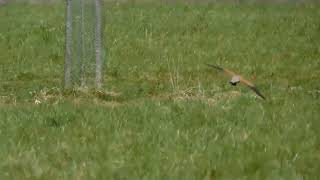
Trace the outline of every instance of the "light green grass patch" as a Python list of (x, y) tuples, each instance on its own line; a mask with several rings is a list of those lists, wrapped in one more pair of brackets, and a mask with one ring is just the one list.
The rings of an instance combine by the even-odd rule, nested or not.
[[(319, 108), (320, 86), (318, 82), (320, 75), (320, 14), (316, 5), (294, 6), (248, 6), (214, 5), (206, 6), (184, 5), (143, 5), (129, 6), (125, 4), (107, 6), (105, 38), (108, 53), (104, 77), (105, 86), (101, 92), (83, 89), (65, 91), (61, 88), (63, 76), (64, 46), (64, 6), (14, 5), (0, 7), (0, 61), (0, 179), (210, 179), (316, 179), (319, 175)], [(203, 63), (217, 64), (237, 71), (250, 79), (256, 77), (254, 81), (266, 97), (266, 101), (256, 97), (246, 86), (230, 87), (226, 77), (206, 67)]]

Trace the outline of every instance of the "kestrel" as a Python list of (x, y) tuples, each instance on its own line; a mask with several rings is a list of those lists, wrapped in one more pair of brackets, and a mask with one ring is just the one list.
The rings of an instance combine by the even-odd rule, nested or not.
[(207, 64), (206, 65), (208, 66), (216, 69), (223, 72), (228, 75), (231, 76), (231, 80), (228, 82), (232, 85), (235, 86), (239, 83), (242, 83), (248, 87), (252, 90), (260, 97), (264, 99), (266, 99), (265, 98), (253, 83), (248, 80), (244, 79), (241, 75), (239, 75), (232, 71), (215, 65)]

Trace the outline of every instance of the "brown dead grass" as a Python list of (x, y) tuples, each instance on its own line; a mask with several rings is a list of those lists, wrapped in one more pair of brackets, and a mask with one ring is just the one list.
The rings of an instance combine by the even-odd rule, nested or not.
[(79, 89), (67, 91), (64, 91), (57, 88), (53, 88), (49, 89), (43, 89), (40, 91), (35, 93), (32, 101), (35, 105), (45, 103), (54, 105), (66, 101), (72, 102), (75, 106), (87, 105), (89, 104), (114, 108), (119, 106), (122, 104), (119, 100), (122, 94), (114, 92), (98, 91), (97, 91), (86, 89)]
[(179, 103), (180, 102), (200, 102), (205, 103), (210, 106), (213, 106), (220, 102), (227, 101), (235, 98), (241, 95), (242, 94), (238, 91), (230, 91), (215, 93), (213, 96), (207, 95), (204, 93), (195, 92), (190, 89), (186, 89), (188, 90), (180, 90), (173, 93), (168, 94), (155, 97), (153, 97), (154, 100), (161, 101), (171, 101)]
[(142, 106), (146, 100), (150, 100), (154, 102), (159, 102), (170, 101), (175, 103), (190, 102), (201, 102), (206, 104), (210, 106), (213, 106), (220, 102), (227, 101), (231, 100), (241, 95), (240, 91), (230, 91), (215, 93), (212, 95), (208, 95), (208, 93), (199, 91), (195, 88), (190, 88), (182, 90), (177, 90), (173, 92), (160, 94), (152, 96), (145, 97), (133, 99), (127, 99), (125, 100), (121, 93), (110, 91), (96, 91), (85, 89), (80, 89), (68, 91), (65, 91), (58, 88), (45, 88), (37, 92), (32, 92), (33, 98), (22, 102), (17, 102), (16, 95), (0, 96), (0, 104), (5, 106), (26, 103), (34, 105), (46, 104), (55, 105), (65, 102), (70, 102), (76, 106), (84, 106), (88, 105), (99, 106), (110, 108), (115, 108), (123, 106)]

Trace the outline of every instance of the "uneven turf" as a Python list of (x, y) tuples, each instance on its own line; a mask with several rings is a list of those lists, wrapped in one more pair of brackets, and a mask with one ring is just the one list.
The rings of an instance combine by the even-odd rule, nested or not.
[[(308, 5), (292, 6), (250, 6), (214, 5), (206, 6), (184, 5), (134, 5), (125, 4), (107, 6), (105, 41), (107, 45), (107, 58), (104, 89), (101, 93), (90, 90), (63, 91), (61, 87), (63, 76), (64, 46), (64, 6), (14, 5), (0, 7), (0, 179), (205, 179), (317, 179), (320, 175), (320, 38), (320, 15), (319, 6)], [(263, 101), (244, 87), (229, 87), (227, 78), (206, 66), (202, 63), (218, 64), (232, 69), (255, 81), (268, 100)]]

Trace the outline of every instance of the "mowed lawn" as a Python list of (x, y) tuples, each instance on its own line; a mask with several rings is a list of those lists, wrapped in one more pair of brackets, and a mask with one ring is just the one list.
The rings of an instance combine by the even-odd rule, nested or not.
[[(37, 5), (14, 4), (0, 7), (0, 179), (67, 179), (259, 179), (317, 179), (320, 174), (320, 5), (226, 5), (220, 4), (205, 6), (196, 5), (110, 4), (106, 6), (105, 42), (107, 51), (103, 91), (83, 90), (66, 91), (62, 89), (64, 57), (64, 7), (60, 5)], [(228, 83), (228, 78), (205, 66), (204, 63), (217, 64), (234, 70), (254, 81), (267, 99), (263, 100), (244, 86), (231, 87)]]

